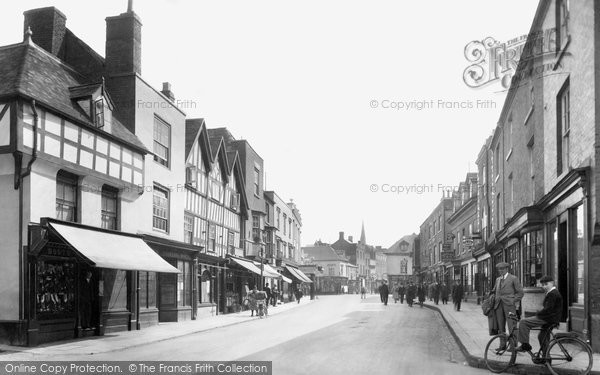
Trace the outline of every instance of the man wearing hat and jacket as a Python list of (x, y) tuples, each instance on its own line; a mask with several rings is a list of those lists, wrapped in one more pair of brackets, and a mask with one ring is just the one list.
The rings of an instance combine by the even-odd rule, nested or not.
[[(562, 315), (562, 296), (556, 288), (554, 284), (554, 279), (550, 276), (546, 275), (541, 278), (540, 282), (546, 293), (543, 303), (543, 309), (537, 312), (535, 316), (528, 317), (520, 320), (518, 334), (518, 339), (522, 345), (516, 349), (519, 351), (530, 351), (532, 348), (529, 342), (529, 337), (530, 329), (536, 327), (541, 327), (559, 323)], [(548, 335), (547, 330), (541, 330), (538, 337), (541, 346), (544, 348), (548, 341)]]
[[(524, 294), (522, 285), (516, 276), (509, 273), (508, 272), (509, 263), (501, 262), (496, 265), (496, 267), (500, 275), (496, 280), (494, 289), (495, 297), (494, 308), (498, 325), (498, 333), (505, 332), (505, 326), (508, 325), (509, 333), (517, 322), (511, 319), (507, 319), (509, 313), (516, 314), (516, 307), (520, 302)], [(507, 343), (501, 343), (504, 345)]]

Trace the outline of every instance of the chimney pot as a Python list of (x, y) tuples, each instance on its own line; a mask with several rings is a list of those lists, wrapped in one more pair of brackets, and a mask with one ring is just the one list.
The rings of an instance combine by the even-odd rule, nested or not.
[(340, 240), (344, 240), (344, 233), (345, 232), (341, 231), (339, 233), (339, 238)]
[(351, 242), (352, 244), (353, 240), (353, 236), (349, 236), (348, 238), (349, 242)]

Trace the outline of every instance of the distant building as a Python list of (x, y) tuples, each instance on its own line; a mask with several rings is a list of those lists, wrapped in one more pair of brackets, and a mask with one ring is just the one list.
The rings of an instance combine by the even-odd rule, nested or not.
[(413, 280), (413, 275), (414, 257), (413, 251), (415, 242), (418, 238), (418, 234), (414, 234), (404, 236), (390, 247), (384, 251), (386, 258), (386, 271), (388, 280), (390, 285), (405, 284), (410, 280)]
[(318, 294), (337, 294), (343, 291), (355, 294), (356, 290), (350, 288), (348, 282), (352, 280), (356, 275), (356, 266), (351, 263), (347, 258), (338, 254), (332, 246), (328, 245), (315, 245), (313, 246), (303, 247), (302, 250), (310, 263), (322, 268), (322, 275), (316, 275), (316, 290)]

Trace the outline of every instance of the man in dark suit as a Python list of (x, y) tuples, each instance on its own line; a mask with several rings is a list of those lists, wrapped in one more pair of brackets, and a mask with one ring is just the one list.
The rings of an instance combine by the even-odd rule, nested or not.
[(461, 280), (457, 279), (453, 288), (452, 294), (453, 304), (454, 302), (454, 307), (456, 311), (460, 311), (461, 307), (461, 303), (464, 296), (464, 291)]
[[(546, 275), (541, 278), (540, 282), (546, 293), (543, 303), (543, 309), (537, 312), (535, 316), (522, 319), (519, 323), (518, 339), (521, 344), (517, 349), (519, 351), (530, 351), (532, 348), (529, 342), (529, 334), (531, 328), (538, 327), (559, 323), (562, 315), (562, 297), (560, 293), (556, 288), (552, 277)], [(543, 347), (547, 341), (547, 330), (542, 330), (538, 336), (540, 344)]]
[(380, 293), (381, 299), (385, 306), (386, 305), (387, 305), (389, 294), (389, 289), (387, 284), (385, 280), (382, 283), (382, 284), (379, 289), (380, 289)]
[(507, 324), (508, 326), (509, 333), (515, 324), (515, 321), (511, 319), (507, 319), (510, 313), (516, 314), (516, 307), (521, 301), (524, 294), (522, 285), (516, 276), (508, 273), (508, 264), (504, 262), (499, 262), (496, 267), (500, 275), (496, 280), (494, 289), (495, 297), (494, 308), (498, 325), (498, 332), (506, 332), (505, 328)]
[(269, 305), (271, 301), (272, 296), (272, 292), (270, 286), (269, 288), (269, 283), (266, 283), (264, 289), (264, 290), (266, 293), (267, 298), (266, 299), (266, 304)]

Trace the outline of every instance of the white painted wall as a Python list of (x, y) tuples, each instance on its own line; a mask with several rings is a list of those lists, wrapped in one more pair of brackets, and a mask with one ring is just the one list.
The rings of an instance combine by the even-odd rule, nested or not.
[(0, 257), (2, 260), (2, 270), (0, 274), (0, 320), (11, 320), (18, 319), (19, 299), (18, 234), (18, 190), (14, 190), (13, 181), (13, 169), (14, 164), (12, 154), (0, 155)]

